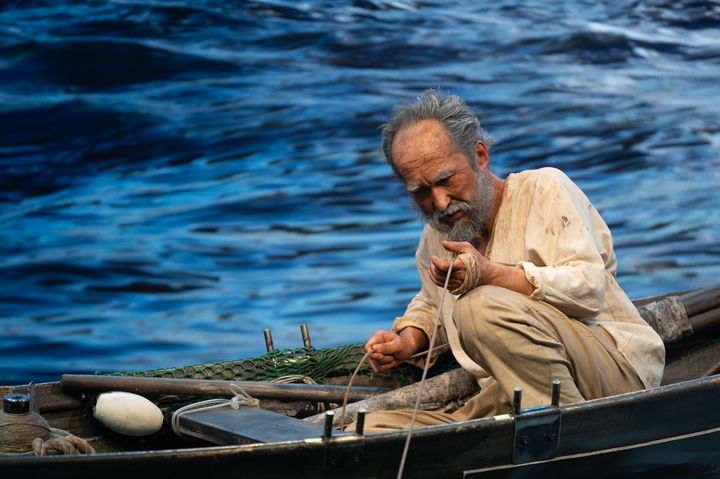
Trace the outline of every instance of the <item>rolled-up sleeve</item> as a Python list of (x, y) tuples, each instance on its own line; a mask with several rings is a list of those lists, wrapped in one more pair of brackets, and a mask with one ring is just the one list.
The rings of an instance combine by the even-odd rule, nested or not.
[(516, 264), (524, 269), (527, 280), (534, 286), (532, 298), (549, 303), (570, 317), (580, 319), (596, 317), (603, 309), (607, 273), (612, 275), (607, 266), (614, 267), (615, 259), (612, 250), (611, 237), (607, 227), (580, 189), (564, 175), (558, 175), (554, 181), (544, 182), (540, 180), (531, 191), (535, 198), (529, 210), (524, 237), (529, 261), (521, 261)]

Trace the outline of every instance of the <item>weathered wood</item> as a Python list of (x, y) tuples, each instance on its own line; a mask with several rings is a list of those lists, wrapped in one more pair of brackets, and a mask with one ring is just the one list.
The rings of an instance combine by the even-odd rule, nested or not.
[[(55, 382), (51, 383), (40, 383), (35, 385), (35, 399), (37, 402), (38, 412), (43, 413), (73, 409), (79, 409), (83, 407), (83, 402), (75, 396), (62, 391), (60, 383)], [(29, 385), (23, 385), (21, 386), (16, 386), (0, 388), (0, 393), (4, 394), (11, 393), (16, 393), (29, 394)]]
[[(428, 410), (435, 409), (459, 398), (465, 398), (478, 391), (478, 383), (474, 376), (460, 367), (426, 380), (421, 398), (420, 409)], [(417, 383), (383, 394), (364, 400), (359, 401), (347, 406), (345, 416), (345, 424), (354, 421), (360, 408), (370, 411), (408, 409), (413, 409), (418, 393), (420, 384)], [(320, 425), (324, 422), (325, 414), (323, 413), (304, 419)], [(334, 410), (335, 417), (333, 425), (339, 427), (342, 411), (342, 407)]]
[[(633, 302), (642, 316), (661, 336), (667, 344), (678, 342), (696, 334), (720, 326), (720, 284), (695, 290), (640, 299)], [(663, 304), (666, 299), (676, 299), (676, 303), (672, 306)]]
[(702, 377), (710, 370), (720, 357), (720, 338), (714, 337), (695, 342), (689, 347), (670, 349), (667, 350), (666, 364), (662, 381), (662, 385), (667, 385)]
[[(62, 388), (84, 391), (109, 391), (114, 390), (131, 392), (142, 395), (174, 394), (192, 396), (221, 397), (231, 397), (235, 395), (230, 388), (231, 383), (241, 387), (250, 395), (256, 398), (294, 400), (342, 402), (346, 389), (342, 386), (334, 386), (299, 384), (289, 384), (243, 381), (176, 379), (144, 377), (120, 376), (76, 375), (66, 374), (61, 377)], [(361, 387), (350, 391), (350, 401), (359, 401), (387, 391), (382, 388)]]

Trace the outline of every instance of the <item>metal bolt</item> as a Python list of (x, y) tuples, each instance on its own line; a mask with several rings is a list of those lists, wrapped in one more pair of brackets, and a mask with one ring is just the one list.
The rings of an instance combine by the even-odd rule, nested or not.
[(520, 445), (524, 447), (528, 445), (529, 441), (528, 437), (526, 436), (521, 436), (518, 441)]
[(554, 441), (556, 439), (556, 435), (552, 433), (547, 433), (545, 437), (546, 437), (546, 439), (550, 441)]

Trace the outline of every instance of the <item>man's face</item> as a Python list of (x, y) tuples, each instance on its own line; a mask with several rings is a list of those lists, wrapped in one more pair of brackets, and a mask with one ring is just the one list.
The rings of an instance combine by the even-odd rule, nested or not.
[(448, 233), (451, 240), (473, 242), (477, 236), (486, 234), (486, 227), (489, 220), (493, 189), (491, 182), (484, 171), (474, 169), (464, 154), (455, 150), (442, 125), (434, 120), (424, 120), (399, 131), (393, 143), (393, 157), (398, 171), (405, 182), (406, 187), (429, 224), (439, 231)]

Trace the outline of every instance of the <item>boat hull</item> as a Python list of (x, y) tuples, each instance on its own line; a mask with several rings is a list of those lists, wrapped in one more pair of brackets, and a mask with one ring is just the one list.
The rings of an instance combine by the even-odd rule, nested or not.
[[(520, 464), (513, 450), (519, 439), (516, 426), (530, 417), (548, 415), (545, 409), (524, 411), (519, 418), (509, 415), (417, 429), (413, 435), (404, 476), (408, 478), (425, 478), (624, 477), (720, 477), (720, 375), (557, 408), (561, 420), (554, 457)], [(407, 431), (339, 437), (326, 441), (319, 438), (279, 443), (99, 454), (92, 456), (61, 456), (0, 458), (0, 472), (6, 477), (40, 475), (44, 478), (101, 475), (104, 479), (118, 477), (166, 477), (170, 474), (197, 475), (210, 473), (216, 476), (244, 478), (285, 478), (291, 476), (341, 478), (395, 478)]]

